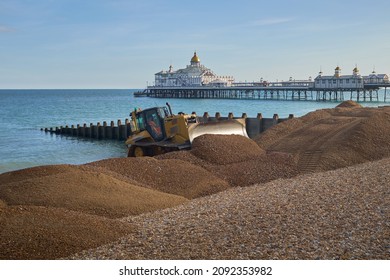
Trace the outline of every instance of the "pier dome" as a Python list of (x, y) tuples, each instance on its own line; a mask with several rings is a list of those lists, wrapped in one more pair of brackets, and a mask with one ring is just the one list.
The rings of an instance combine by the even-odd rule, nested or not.
[(200, 64), (200, 60), (196, 53), (196, 52), (195, 50), (193, 57), (191, 59), (191, 65), (196, 65)]
[(175, 71), (171, 65), (167, 71), (163, 70), (155, 74), (155, 87), (176, 87), (180, 86), (184, 87), (209, 85), (214, 86), (230, 86), (234, 82), (234, 78), (231, 76), (218, 76), (211, 70), (203, 65), (200, 64), (200, 59), (195, 51), (190, 61), (190, 65), (188, 65), (184, 68), (176, 70)]

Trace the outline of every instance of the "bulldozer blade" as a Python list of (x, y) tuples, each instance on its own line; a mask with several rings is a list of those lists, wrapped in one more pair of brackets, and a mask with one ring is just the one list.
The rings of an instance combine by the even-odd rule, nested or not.
[(189, 127), (189, 137), (191, 142), (197, 137), (201, 135), (208, 134), (236, 135), (240, 135), (248, 137), (246, 130), (245, 119), (231, 119), (227, 120), (213, 122), (203, 123), (195, 123)]

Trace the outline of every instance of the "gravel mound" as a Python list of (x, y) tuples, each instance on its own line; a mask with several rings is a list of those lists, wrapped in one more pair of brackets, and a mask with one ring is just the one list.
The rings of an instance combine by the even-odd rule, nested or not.
[(366, 118), (362, 118), (353, 128), (344, 131), (336, 145), (329, 146), (324, 154), (322, 161), (322, 169), (325, 170), (348, 166), (368, 161), (378, 160), (390, 156), (390, 113), (376, 112), (376, 113)]
[(358, 103), (354, 101), (350, 100), (346, 101), (345, 101), (336, 106), (336, 108), (346, 108), (344, 107), (349, 108), (354, 107), (354, 108), (358, 107), (356, 108), (363, 108), (361, 107), (363, 106)]
[[(99, 215), (112, 218), (116, 218), (131, 215), (136, 215), (141, 213), (174, 206), (186, 202), (185, 198), (142, 187), (135, 186), (102, 173), (87, 171), (77, 168), (75, 165), (69, 172), (56, 172), (52, 175), (46, 175), (42, 177), (32, 176), (32, 178), (21, 181), (1, 185), (0, 190), (0, 198), (9, 205), (26, 205), (58, 207), (90, 214)], [(60, 170), (62, 166), (56, 166), (55, 170)], [(64, 170), (70, 170), (67, 166)]]
[(0, 208), (0, 259), (24, 259), (51, 259), (62, 258), (83, 250), (99, 246), (111, 242), (123, 236), (134, 232), (135, 228), (131, 224), (96, 216), (88, 215), (63, 209), (32, 206), (20, 206), (16, 206)]
[(77, 169), (76, 166), (65, 164), (60, 165), (50, 165), (33, 167), (14, 171), (4, 173), (0, 174), (0, 185), (15, 182), (22, 181), (26, 179), (29, 179), (47, 176), (66, 172), (70, 172)]
[(238, 135), (214, 135), (206, 134), (198, 137), (193, 140), (191, 151), (195, 156), (203, 160), (216, 164), (225, 164), (241, 162), (254, 159), (264, 154), (264, 151), (253, 141), (246, 137)]
[(163, 154), (153, 157), (156, 159), (160, 160), (169, 159), (173, 159), (185, 161), (194, 165), (204, 167), (208, 166), (213, 165), (213, 164), (195, 156), (191, 151), (192, 150), (183, 150), (181, 151), (176, 151)]
[(390, 156), (390, 115), (390, 109), (386, 108), (360, 108), (358, 105), (353, 107), (319, 110), (308, 114), (296, 120), (288, 120), (271, 128), (255, 139), (256, 143), (265, 150), (283, 152), (292, 154), (297, 158), (299, 167), (301, 172), (323, 171), (345, 167)]
[(254, 184), (267, 182), (279, 178), (290, 178), (297, 175), (298, 171), (296, 159), (292, 155), (287, 153), (273, 152), (266, 153), (256, 145), (254, 141), (244, 137), (235, 135), (202, 135), (195, 139), (201, 138), (195, 143), (196, 147), (189, 151), (182, 151), (164, 154), (155, 158), (160, 159), (179, 159), (201, 167), (207, 170), (212, 174), (229, 183), (230, 187), (247, 186)]
[(207, 167), (212, 173), (229, 183), (233, 187), (242, 186), (249, 186), (255, 184), (268, 182), (280, 178), (289, 178), (294, 177), (299, 174), (296, 161), (290, 154), (272, 152), (256, 159), (245, 161), (244, 162), (210, 166)]
[(193, 200), (186, 204), (172, 208), (122, 219), (138, 226), (138, 231), (113, 243), (79, 253), (69, 257), (71, 259), (228, 259), (363, 259), (389, 259), (390, 229), (389, 218), (390, 212), (389, 194), (390, 180), (390, 157), (383, 160), (327, 172), (308, 174), (291, 179), (280, 179), (264, 184), (243, 188), (236, 188), (210, 196)]
[(173, 159), (158, 160), (150, 157), (144, 157), (142, 158), (117, 158), (98, 161), (88, 164), (90, 166), (104, 168), (127, 177), (149, 187), (163, 192), (182, 196), (189, 199), (212, 194), (229, 188), (228, 184), (208, 171), (183, 160)]

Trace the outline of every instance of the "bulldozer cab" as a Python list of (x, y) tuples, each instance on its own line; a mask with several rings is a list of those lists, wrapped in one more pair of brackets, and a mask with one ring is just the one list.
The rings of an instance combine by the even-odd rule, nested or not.
[(135, 113), (135, 119), (137, 128), (140, 132), (146, 130), (156, 142), (161, 141), (166, 138), (166, 135), (164, 127), (164, 119), (170, 115), (166, 107), (156, 107), (140, 111)]

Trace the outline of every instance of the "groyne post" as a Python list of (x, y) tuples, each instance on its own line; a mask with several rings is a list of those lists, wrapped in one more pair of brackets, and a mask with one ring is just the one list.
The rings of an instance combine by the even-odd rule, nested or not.
[(97, 125), (93, 125), (93, 123), (90, 124), (91, 130), (91, 138), (97, 138), (98, 132), (98, 127)]
[(246, 117), (245, 120), (246, 126), (246, 130), (249, 138), (253, 138), (259, 134), (260, 132), (261, 126), (261, 122), (262, 120), (258, 118), (250, 118)]
[(127, 129), (126, 125), (122, 124), (121, 120), (118, 120), (118, 128), (119, 132), (118, 139), (121, 140), (125, 140), (127, 137)]
[(278, 124), (279, 120), (279, 118), (278, 114), (274, 114), (273, 117), (273, 124), (271, 125), (275, 125)]
[(76, 127), (73, 125), (71, 125), (71, 134), (72, 136), (76, 136), (77, 137), (78, 136), (78, 132), (77, 127)]
[(256, 119), (257, 117), (257, 119), (259, 123), (259, 127), (258, 134), (262, 133), (264, 130), (263, 122), (263, 118), (262, 113), (258, 113)]
[(103, 139), (109, 139), (108, 135), (107, 134), (108, 131), (107, 126), (107, 121), (103, 121), (103, 127), (102, 132), (104, 136)]
[[(113, 131), (113, 139), (115, 139), (119, 140), (119, 128), (114, 126)], [(118, 124), (119, 126), (119, 122), (118, 120)], [(113, 120), (112, 123), (114, 123)]]
[(103, 127), (99, 122), (98, 131), (98, 139), (105, 139), (105, 132), (104, 121), (103, 123)]
[(77, 130), (77, 135), (80, 137), (84, 137), (84, 136), (81, 131), (82, 126), (81, 128), (80, 124), (77, 124), (76, 128)]
[(209, 120), (209, 116), (208, 112), (204, 112), (202, 119), (202, 122), (207, 123)]
[(85, 126), (85, 137), (90, 138), (91, 138), (91, 127), (86, 125), (86, 124), (85, 122), (83, 126)]
[(131, 125), (129, 119), (125, 119), (126, 131), (126, 138), (124, 139), (127, 139), (132, 133), (131, 129)]

